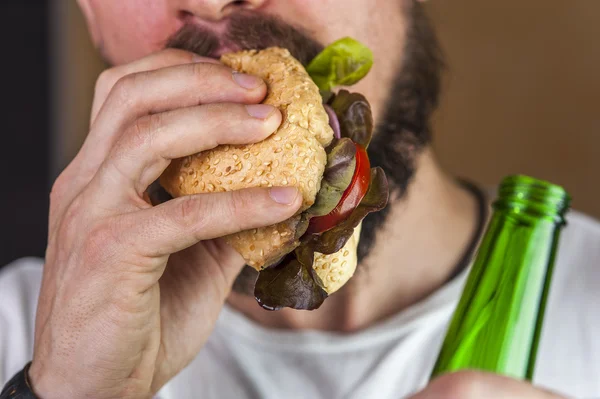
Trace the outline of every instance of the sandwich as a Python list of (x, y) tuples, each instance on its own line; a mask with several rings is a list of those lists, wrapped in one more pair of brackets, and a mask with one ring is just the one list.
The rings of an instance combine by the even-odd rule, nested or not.
[(369, 103), (362, 95), (345, 90), (333, 91), (336, 86), (350, 86), (364, 77), (372, 67), (372, 53), (364, 46), (351, 38), (344, 38), (327, 47), (306, 68), (285, 49), (276, 47), (224, 54), (220, 61), (237, 71), (257, 75), (265, 80), (269, 91), (263, 103), (279, 107), (284, 118), (278, 130), (262, 142), (246, 145), (223, 145), (207, 151), (173, 161), (158, 181), (172, 197), (203, 193), (230, 191), (253, 187), (296, 186), (304, 199), (300, 210), (291, 218), (276, 225), (240, 232), (224, 238), (258, 273), (254, 289), (255, 300), (265, 309), (276, 310), (285, 307), (310, 310), (318, 308), (328, 296), (341, 288), (353, 276), (357, 263), (357, 249), (360, 233), (360, 223), (367, 214), (384, 208), (388, 199), (387, 181), (383, 169), (370, 167), (367, 151), (373, 130), (373, 120)]

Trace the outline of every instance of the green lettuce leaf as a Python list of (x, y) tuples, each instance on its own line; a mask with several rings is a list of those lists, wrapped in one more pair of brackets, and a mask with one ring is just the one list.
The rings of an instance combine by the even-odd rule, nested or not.
[(321, 183), (321, 187), (318, 193), (314, 205), (305, 212), (310, 216), (321, 216), (329, 214), (336, 206), (342, 198), (344, 192), (350, 184), (356, 167), (356, 147), (352, 141), (346, 137), (340, 140), (334, 140), (327, 156), (327, 163)]
[(307, 67), (307, 71), (320, 90), (325, 91), (329, 91), (338, 86), (350, 86), (356, 83), (366, 76), (370, 70), (373, 64), (373, 55), (370, 49), (361, 43), (351, 38), (347, 37), (339, 40), (333, 43), (327, 47), (313, 59)]
[(351, 93), (346, 90), (341, 90), (329, 100), (329, 104), (333, 109), (338, 117), (341, 130), (341, 136), (349, 138), (366, 149), (371, 141), (374, 125), (371, 108), (369, 103), (363, 95), (356, 93)]

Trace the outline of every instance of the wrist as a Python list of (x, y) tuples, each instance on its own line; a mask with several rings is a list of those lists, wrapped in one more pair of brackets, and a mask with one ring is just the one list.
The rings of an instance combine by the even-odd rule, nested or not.
[[(69, 391), (65, 382), (48, 372), (41, 366), (40, 362), (34, 360), (31, 364), (28, 370), (27, 377), (30, 388), (37, 398), (42, 399), (48, 399), (70, 397), (75, 397), (68, 395)], [(61, 392), (56, 392), (58, 390)]]

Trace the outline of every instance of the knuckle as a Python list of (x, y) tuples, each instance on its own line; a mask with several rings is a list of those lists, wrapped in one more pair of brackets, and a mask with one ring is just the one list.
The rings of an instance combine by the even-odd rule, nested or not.
[(62, 197), (67, 190), (67, 181), (64, 170), (57, 178), (52, 185), (50, 192), (50, 202), (55, 203), (59, 202)]
[(111, 96), (115, 97), (118, 102), (124, 106), (131, 106), (135, 101), (135, 89), (147, 73), (145, 72), (141, 72), (123, 76), (118, 78), (112, 87), (111, 92)]
[(188, 230), (196, 228), (196, 229), (200, 229), (205, 226), (206, 218), (199, 205), (198, 196), (188, 196), (180, 197), (177, 212), (178, 223), (183, 229)]
[(199, 84), (204, 86), (210, 78), (210, 80), (215, 79), (216, 75), (221, 75), (225, 66), (219, 64), (209, 63), (195, 63), (190, 65), (190, 71), (194, 80)]
[(443, 392), (450, 398), (473, 399), (478, 398), (481, 385), (481, 374), (474, 371), (462, 371), (441, 376), (436, 382), (436, 388), (439, 392)]
[(228, 215), (232, 223), (233, 223), (237, 230), (243, 230), (245, 226), (250, 222), (248, 215), (249, 214), (248, 210), (255, 206), (256, 202), (256, 198), (253, 198), (248, 190), (239, 190), (235, 191), (232, 191), (230, 195), (230, 200), (228, 206)]
[(120, 241), (118, 236), (119, 236), (116, 225), (107, 221), (101, 221), (93, 226), (86, 234), (83, 245), (83, 254), (86, 261), (85, 263), (92, 265), (110, 256)]
[[(157, 141), (155, 139), (162, 127), (164, 118), (161, 113), (143, 116), (134, 121), (127, 133), (128, 139), (134, 147), (134, 148), (143, 146), (143, 147), (152, 149), (156, 145)], [(160, 148), (154, 148), (155, 151), (160, 152)]]
[(118, 67), (114, 67), (105, 70), (101, 72), (96, 81), (95, 86), (95, 93), (106, 93), (110, 92), (116, 83), (122, 78), (122, 74)]

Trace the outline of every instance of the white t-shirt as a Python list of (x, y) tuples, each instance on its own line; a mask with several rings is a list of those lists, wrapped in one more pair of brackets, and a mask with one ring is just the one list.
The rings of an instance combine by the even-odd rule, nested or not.
[[(160, 399), (211, 398), (298, 398), (397, 399), (407, 396), (425, 385), (440, 347), (447, 325), (460, 294), (466, 276), (466, 272), (426, 299), (380, 324), (357, 333), (344, 335), (314, 331), (291, 331), (271, 330), (260, 326), (228, 307), (224, 308), (214, 331), (207, 344), (194, 361), (159, 392)], [(600, 398), (600, 223), (573, 211), (562, 236), (536, 369), (535, 383), (576, 398)], [(35, 307), (41, 278), (42, 261), (35, 259), (23, 259), (2, 270), (0, 274), (0, 387), (31, 358)]]

